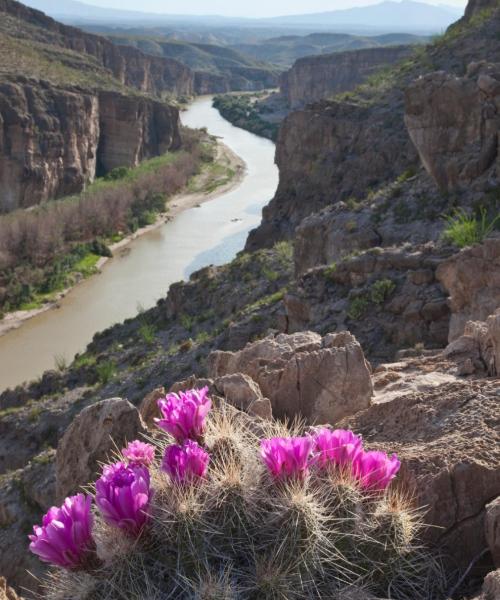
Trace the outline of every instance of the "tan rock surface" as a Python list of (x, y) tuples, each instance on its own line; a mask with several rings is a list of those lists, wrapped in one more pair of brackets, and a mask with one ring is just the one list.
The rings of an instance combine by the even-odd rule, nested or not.
[(165, 396), (166, 392), (164, 388), (157, 388), (148, 394), (142, 401), (139, 407), (139, 411), (142, 419), (149, 428), (154, 428), (155, 424), (154, 419), (160, 416), (159, 410), (157, 405), (157, 401)]
[(12, 588), (8, 586), (6, 579), (4, 577), (0, 577), (0, 600), (22, 600)]
[(272, 336), (248, 345), (238, 353), (216, 352), (209, 356), (209, 370), (212, 378), (237, 373), (247, 374), (257, 383), (265, 397), (270, 399), (274, 415), (278, 417), (301, 415), (310, 422), (334, 423), (340, 419), (369, 406), (373, 392), (369, 368), (359, 344), (348, 332), (328, 335), (324, 338), (311, 332)]
[[(388, 382), (386, 398), (382, 386), (378, 388), (374, 406), (341, 423), (364, 436), (367, 446), (381, 446), (399, 455), (403, 462), (402, 479), (416, 494), (417, 504), (426, 510), (425, 521), (434, 527), (427, 532), (430, 541), (440, 544), (463, 568), (487, 546), (484, 530), (486, 504), (500, 494), (500, 388), (497, 380), (479, 379), (464, 380), (452, 375), (457, 365), (442, 355), (419, 359), (411, 359), (391, 367), (392, 371), (400, 374), (399, 390), (393, 388), (394, 382)], [(426, 371), (434, 379), (440, 374), (450, 378), (439, 385), (415, 388), (415, 384)], [(382, 369), (375, 378), (385, 375)]]
[[(467, 321), (484, 321), (493, 314), (500, 305), (500, 239), (494, 238), (486, 240), (481, 244), (462, 250), (441, 264), (437, 269), (436, 276), (450, 294), (449, 303), (452, 315), (450, 320), (449, 341), (452, 342), (463, 334)], [(495, 338), (498, 344), (498, 334), (495, 332)], [(492, 326), (497, 332), (497, 325)]]
[(115, 398), (96, 403), (84, 409), (74, 420), (64, 434), (58, 445), (56, 463), (57, 491), (57, 498), (61, 500), (68, 495), (76, 493), (80, 488), (92, 482), (101, 470), (100, 463), (109, 460), (113, 453), (125, 446), (127, 442), (137, 439), (145, 430), (145, 426), (137, 409), (126, 400)]

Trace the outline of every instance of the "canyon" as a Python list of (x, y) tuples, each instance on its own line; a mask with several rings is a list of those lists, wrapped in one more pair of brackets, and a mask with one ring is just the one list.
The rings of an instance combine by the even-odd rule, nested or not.
[[(500, 62), (500, 9), (496, 1), (470, 1), (465, 17), (440, 38), (347, 93), (303, 104), (284, 118), (275, 148), (280, 182), (274, 199), (263, 208), (261, 224), (247, 237), (246, 248), (228, 263), (192, 269), (187, 280), (174, 283), (152, 308), (96, 334), (86, 349), (69, 365), (45, 373), (37, 380), (0, 393), (0, 571), (14, 587), (35, 585), (25, 569), (43, 577), (47, 569), (26, 551), (25, 531), (52, 504), (90, 481), (111, 451), (110, 435), (121, 445), (128, 436), (151, 435), (158, 400), (167, 393), (207, 385), (214, 400), (234, 406), (239, 419), (263, 429), (271, 418), (305, 419), (307, 428), (321, 425), (358, 431), (369, 446), (397, 452), (403, 464), (399, 481), (429, 525), (422, 533), (422, 541), (438, 554), (449, 577), (444, 590), (425, 599), (491, 598), (498, 574), (500, 475), (498, 433), (500, 426), (500, 243), (498, 220), (500, 212), (498, 159)], [(135, 132), (123, 127), (113, 99), (104, 109), (89, 98), (85, 111), (103, 113), (121, 151), (132, 161), (141, 154)], [(306, 97), (317, 59), (308, 59), (308, 72), (299, 83)], [(464, 223), (473, 231), (465, 240), (456, 235)], [(113, 168), (114, 154), (109, 152), (105, 167)], [(357, 591), (340, 599), (367, 597)], [(174, 129), (166, 136), (175, 144)]]
[[(142, 52), (129, 40), (124, 44), (62, 24), (14, 0), (1, 0), (0, 44), (4, 58), (0, 73), (0, 212), (4, 213), (39, 204), (48, 200), (78, 193), (96, 178), (106, 174), (116, 167), (135, 167), (142, 160), (177, 149), (181, 143), (177, 101), (199, 94), (263, 88), (277, 85), (277, 75), (275, 71), (246, 59), (233, 51), (208, 45), (199, 47), (175, 45), (158, 54)], [(207, 71), (189, 68), (184, 62), (197, 65), (203, 52), (207, 58)], [(180, 59), (169, 58), (169, 51)]]

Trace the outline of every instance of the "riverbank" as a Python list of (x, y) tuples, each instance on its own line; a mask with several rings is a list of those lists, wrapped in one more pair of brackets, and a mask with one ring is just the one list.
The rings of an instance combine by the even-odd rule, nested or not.
[(286, 114), (281, 97), (275, 90), (266, 90), (266, 91), (242, 93), (238, 94), (234, 93), (225, 94), (214, 96), (213, 105), (223, 117), (235, 126), (270, 140), (276, 142), (280, 125)]
[[(197, 175), (189, 182), (188, 189), (173, 196), (166, 203), (167, 212), (159, 214), (154, 223), (141, 228), (109, 246), (112, 257), (101, 257), (95, 266), (97, 276), (105, 264), (122, 253), (127, 252), (127, 246), (133, 241), (151, 232), (177, 217), (181, 213), (189, 209), (199, 206), (224, 194), (238, 187), (244, 179), (246, 168), (245, 162), (227, 146), (218, 139), (217, 144), (217, 151), (214, 162)], [(27, 310), (19, 310), (7, 313), (0, 322), (0, 337), (13, 330), (18, 328), (31, 319), (51, 310), (57, 309), (61, 300), (65, 297), (86, 278), (81, 277), (75, 284), (54, 295), (52, 299), (42, 306)]]

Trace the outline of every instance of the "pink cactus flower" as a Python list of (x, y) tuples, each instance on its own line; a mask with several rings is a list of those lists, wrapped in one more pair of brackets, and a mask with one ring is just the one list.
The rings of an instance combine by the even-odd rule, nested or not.
[(169, 475), (173, 482), (184, 484), (196, 482), (195, 481), (205, 477), (210, 459), (209, 455), (198, 443), (188, 439), (182, 446), (173, 445), (166, 448), (162, 464), (162, 470)]
[(77, 569), (83, 567), (94, 550), (94, 542), (92, 536), (93, 519), (91, 512), (92, 497), (82, 494), (66, 498), (63, 505), (59, 508), (53, 507), (43, 517), (41, 526), (34, 526), (34, 534), (29, 536), (31, 542), (29, 546), (30, 551), (38, 556), (42, 561), (68, 569)]
[(305, 437), (281, 438), (274, 438), (261, 441), (261, 456), (265, 464), (272, 475), (276, 479), (296, 479), (303, 480), (307, 476), (310, 456), (313, 448), (314, 442), (312, 437), (307, 436)]
[(361, 452), (356, 458), (353, 464), (353, 474), (360, 482), (361, 486), (365, 489), (373, 491), (384, 491), (390, 484), (396, 475), (400, 468), (401, 464), (396, 455), (394, 453), (390, 458), (386, 453), (379, 451), (371, 451), (369, 452)]
[(337, 430), (333, 431), (323, 428), (318, 430), (314, 436), (315, 446), (314, 448), (316, 463), (320, 468), (324, 468), (330, 465), (335, 465), (341, 467), (345, 467), (351, 465), (356, 458), (362, 451), (362, 440), (351, 431), (345, 430)]
[(140, 465), (149, 467), (153, 464), (155, 456), (155, 449), (153, 445), (142, 442), (138, 440), (129, 443), (126, 448), (122, 450), (122, 455), (130, 465)]
[(198, 440), (204, 434), (206, 422), (206, 417), (211, 408), (211, 400), (207, 397), (208, 391), (208, 387), (202, 388), (204, 389), (168, 394), (165, 399), (158, 400), (158, 406), (162, 414), (162, 419), (155, 419), (158, 426), (173, 436), (180, 445), (187, 439)]
[(152, 496), (152, 490), (150, 486), (150, 475), (147, 467), (136, 465), (126, 465), (121, 462), (104, 467), (102, 476), (96, 483), (96, 504), (103, 518), (108, 524), (121, 529), (132, 535), (137, 536), (149, 519), (148, 510)]

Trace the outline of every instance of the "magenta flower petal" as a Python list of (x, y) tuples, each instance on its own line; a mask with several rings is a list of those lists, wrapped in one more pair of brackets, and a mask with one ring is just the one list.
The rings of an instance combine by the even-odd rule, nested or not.
[(157, 425), (174, 437), (177, 442), (181, 444), (188, 439), (197, 440), (202, 436), (205, 430), (206, 422), (206, 417), (212, 406), (211, 400), (207, 397), (208, 391), (208, 386), (200, 390), (191, 390), (183, 392), (168, 394), (165, 399), (159, 399), (158, 406), (162, 415), (162, 419), (155, 419)]
[(353, 464), (353, 474), (360, 482), (361, 486), (365, 489), (375, 491), (385, 491), (400, 469), (401, 463), (394, 453), (390, 458), (385, 452), (375, 451), (369, 452), (363, 452), (359, 454)]
[(323, 427), (317, 431), (314, 437), (315, 446), (314, 448), (316, 464), (321, 468), (325, 468), (329, 465), (335, 465), (339, 467), (343, 467), (351, 465), (362, 451), (362, 440), (351, 431), (345, 430), (338, 430), (332, 431)]
[(31, 542), (29, 547), (30, 551), (37, 555), (43, 561), (68, 569), (76, 569), (83, 566), (94, 548), (94, 542), (92, 536), (92, 530), (93, 520), (91, 512), (92, 497), (79, 494), (66, 499), (60, 508), (52, 507), (44, 516), (42, 520), (42, 526), (33, 526), (34, 534), (28, 536)]
[(182, 446), (170, 446), (166, 449), (162, 464), (162, 470), (169, 475), (172, 481), (183, 484), (188, 483), (192, 483), (197, 480), (205, 477), (210, 459), (209, 454), (195, 442), (191, 440), (187, 440)]
[(150, 484), (150, 476), (147, 467), (134, 464), (128, 466), (123, 463), (119, 462), (104, 467), (102, 476), (96, 483), (96, 504), (103, 518), (108, 524), (119, 528), (132, 535), (138, 535), (149, 519), (148, 510), (153, 493)]
[(304, 479), (308, 473), (309, 461), (314, 442), (310, 436), (305, 437), (283, 438), (274, 438), (261, 441), (261, 456), (271, 475), (276, 479)]
[(148, 467), (151, 466), (154, 461), (155, 455), (155, 450), (153, 445), (136, 440), (129, 443), (126, 448), (122, 450), (123, 457), (125, 458), (130, 465), (140, 465)]

